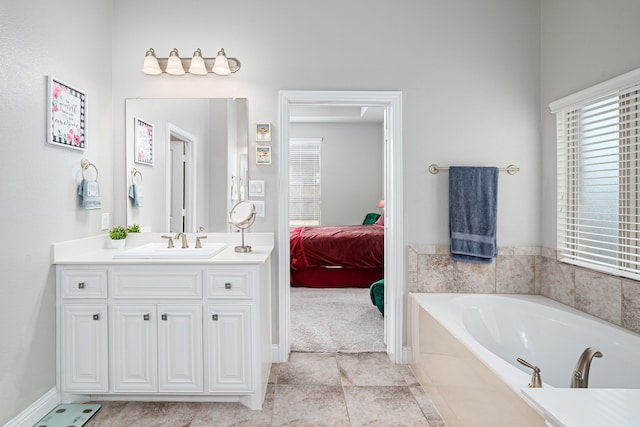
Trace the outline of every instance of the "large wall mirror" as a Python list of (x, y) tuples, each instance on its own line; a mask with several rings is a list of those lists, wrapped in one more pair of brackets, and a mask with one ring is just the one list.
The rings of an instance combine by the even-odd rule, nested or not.
[(247, 100), (243, 98), (217, 99), (192, 98), (188, 99), (126, 99), (126, 127), (127, 225), (139, 224), (144, 231), (161, 232), (225, 232), (229, 231), (228, 216), (231, 206), (241, 200), (246, 199), (248, 183), (248, 121)]

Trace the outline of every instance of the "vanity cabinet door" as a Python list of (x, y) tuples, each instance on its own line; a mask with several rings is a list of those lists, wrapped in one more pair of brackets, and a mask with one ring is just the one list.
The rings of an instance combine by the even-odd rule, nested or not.
[(202, 309), (202, 304), (158, 304), (158, 358), (159, 392), (203, 392), (203, 386)]
[(251, 342), (251, 305), (210, 304), (207, 311), (208, 317), (206, 321), (209, 371), (209, 392), (217, 392), (253, 391), (251, 364), (253, 357)]
[(62, 309), (62, 342), (61, 346), (62, 368), (61, 376), (63, 392), (82, 392), (95, 393), (108, 391), (108, 369), (107, 304), (63, 304)]
[(158, 390), (157, 367), (157, 317), (155, 304), (113, 304), (112, 308), (111, 337), (113, 392), (154, 392)]

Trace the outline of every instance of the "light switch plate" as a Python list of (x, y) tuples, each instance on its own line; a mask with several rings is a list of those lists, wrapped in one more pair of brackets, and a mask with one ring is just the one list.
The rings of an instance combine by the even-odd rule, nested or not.
[(249, 180), (249, 197), (263, 197), (265, 196), (264, 192), (265, 190), (264, 185), (264, 181), (262, 180)]
[(108, 230), (109, 228), (109, 213), (102, 213), (101, 220), (101, 230)]
[(252, 201), (253, 205), (254, 203), (256, 213), (256, 217), (264, 217), (265, 215), (265, 202), (263, 201)]

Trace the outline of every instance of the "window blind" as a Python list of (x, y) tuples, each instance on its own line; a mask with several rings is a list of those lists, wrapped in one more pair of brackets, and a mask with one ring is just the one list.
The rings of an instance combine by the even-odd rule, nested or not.
[(640, 277), (640, 261), (639, 252), (640, 240), (638, 192), (640, 188), (639, 116), (640, 84), (565, 107), (557, 112), (558, 182), (557, 247), (560, 261), (576, 263), (593, 269), (636, 279)]
[(291, 139), (289, 149), (289, 210), (290, 226), (320, 225), (321, 201), (321, 178), (320, 174), (321, 158), (321, 138), (311, 139)]

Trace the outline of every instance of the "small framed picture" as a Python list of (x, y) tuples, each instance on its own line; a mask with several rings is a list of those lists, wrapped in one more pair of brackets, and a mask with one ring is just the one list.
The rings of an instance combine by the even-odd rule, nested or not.
[(47, 102), (47, 143), (55, 145), (84, 151), (88, 149), (87, 137), (87, 108), (88, 94), (49, 75), (48, 79)]
[(256, 164), (259, 165), (271, 165), (271, 146), (257, 146), (256, 149)]
[(135, 162), (148, 165), (153, 165), (153, 141), (153, 125), (148, 123), (140, 118), (134, 117), (134, 145), (135, 149), (134, 158)]
[(257, 123), (256, 128), (256, 142), (271, 142), (272, 140), (271, 123)]

